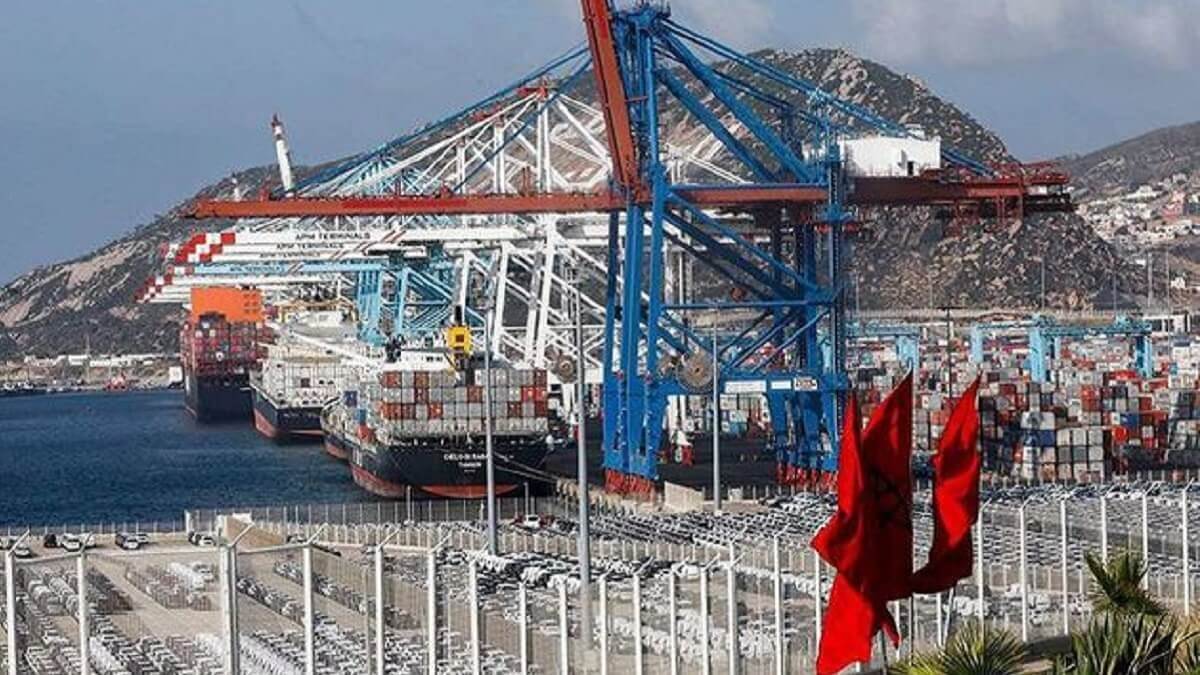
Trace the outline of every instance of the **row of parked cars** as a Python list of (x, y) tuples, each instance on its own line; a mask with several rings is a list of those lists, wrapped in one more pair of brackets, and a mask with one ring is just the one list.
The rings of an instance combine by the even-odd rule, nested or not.
[[(74, 553), (99, 546), (94, 533), (47, 533), (42, 538), (43, 549), (60, 549), (68, 553)], [(14, 557), (22, 560), (34, 557), (28, 538), (14, 537), (0, 537), (0, 551), (11, 551)], [(114, 535), (114, 546), (127, 551), (137, 550), (150, 543), (149, 534), (121, 532)]]

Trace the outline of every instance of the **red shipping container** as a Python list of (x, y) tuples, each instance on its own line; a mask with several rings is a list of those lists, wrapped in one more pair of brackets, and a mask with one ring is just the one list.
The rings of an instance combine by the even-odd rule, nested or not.
[(469, 403), (483, 403), (483, 390), (482, 386), (476, 385), (468, 385), (467, 390), (467, 399)]
[(444, 408), (442, 403), (430, 403), (428, 406), (428, 419), (435, 420), (444, 418)]
[(508, 417), (513, 418), (518, 418), (522, 417), (523, 411), (523, 405), (519, 402), (509, 402), (507, 405)]
[(418, 388), (429, 388), (429, 374), (426, 372), (421, 372), (419, 371), (414, 373), (414, 385)]
[(410, 420), (415, 419), (416, 414), (415, 412), (416, 408), (415, 404), (409, 404), (403, 403), (398, 405), (400, 406), (399, 414), (400, 412), (399, 418), (402, 420)]
[(536, 401), (534, 405), (534, 410), (536, 418), (542, 418), (548, 416), (548, 405), (546, 401)]
[(530, 386), (521, 386), (521, 402), (532, 402), (536, 400), (535, 389), (537, 388)]
[(547, 391), (544, 385), (542, 386), (537, 386), (533, 387), (534, 402), (545, 402), (547, 399)]

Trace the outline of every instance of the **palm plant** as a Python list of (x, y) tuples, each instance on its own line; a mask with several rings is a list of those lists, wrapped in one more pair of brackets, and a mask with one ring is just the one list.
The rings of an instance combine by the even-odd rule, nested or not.
[(1071, 655), (1055, 664), (1055, 672), (1077, 675), (1124, 675), (1136, 673), (1140, 675), (1173, 675), (1175, 660), (1175, 622), (1167, 616), (1114, 613), (1098, 617), (1082, 632), (1073, 636)]
[(1147, 566), (1138, 554), (1124, 551), (1106, 562), (1091, 553), (1086, 555), (1086, 562), (1096, 583), (1090, 595), (1094, 610), (1099, 614), (1162, 616), (1167, 613), (1164, 605), (1146, 590), (1141, 587), (1142, 581), (1147, 572)]
[(1026, 654), (1023, 646), (1015, 636), (1007, 632), (991, 629), (979, 623), (973, 622), (965, 625), (952, 636), (942, 650), (916, 656), (891, 668), (891, 672), (896, 675), (1015, 675), (1020, 672)]

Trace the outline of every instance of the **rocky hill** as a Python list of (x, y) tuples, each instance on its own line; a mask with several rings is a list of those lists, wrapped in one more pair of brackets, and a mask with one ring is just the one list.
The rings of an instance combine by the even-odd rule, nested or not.
[(1062, 163), (1071, 173), (1077, 192), (1082, 200), (1104, 197), (1135, 189), (1140, 186), (1168, 179), (1179, 174), (1189, 175), (1200, 174), (1200, 121), (1191, 124), (1162, 128), (1085, 155), (1063, 158)]
[[(862, 307), (924, 306), (927, 301), (937, 304), (1004, 306), (1036, 304), (1040, 277), (1039, 258), (1046, 257), (1049, 299), (1052, 304), (1081, 307), (1105, 300), (1113, 275), (1121, 279), (1122, 292), (1136, 293), (1137, 277), (1079, 217), (1032, 218), (1023, 223), (970, 229), (952, 238), (926, 213), (878, 213), (863, 214), (868, 233), (853, 246), (852, 258), (859, 284)], [(46, 354), (81, 351), (89, 338), (93, 351), (133, 353), (175, 349), (179, 311), (155, 305), (134, 305), (131, 298), (140, 284), (157, 270), (163, 247), (201, 229), (227, 228), (229, 222), (181, 220), (181, 205), (87, 256), (33, 270), (0, 289), (0, 359), (24, 353)], [(920, 125), (952, 146), (980, 159), (995, 161), (1009, 158), (1002, 140), (963, 111), (939, 97), (918, 80), (841, 50), (818, 49), (798, 52), (762, 51), (755, 56), (816, 83), (827, 91), (903, 123)], [(665, 112), (670, 140), (679, 142), (698, 132), (694, 123), (678, 110)], [(271, 169), (258, 168), (238, 174), (239, 185), (252, 191), (270, 176)], [(229, 177), (203, 189), (198, 195), (228, 194), (232, 185)], [(747, 79), (756, 79), (749, 73), (736, 73)]]

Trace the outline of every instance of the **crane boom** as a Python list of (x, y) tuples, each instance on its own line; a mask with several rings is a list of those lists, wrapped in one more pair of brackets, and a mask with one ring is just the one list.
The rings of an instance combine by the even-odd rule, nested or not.
[(613, 178), (618, 187), (626, 190), (637, 187), (640, 183), (638, 161), (626, 94), (612, 29), (612, 15), (608, 0), (581, 0), (584, 20), (596, 79), (598, 96), (605, 119), (605, 128), (613, 165)]

